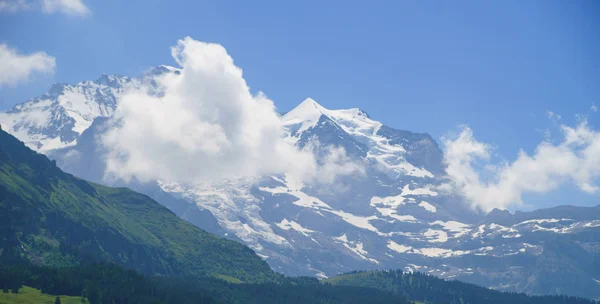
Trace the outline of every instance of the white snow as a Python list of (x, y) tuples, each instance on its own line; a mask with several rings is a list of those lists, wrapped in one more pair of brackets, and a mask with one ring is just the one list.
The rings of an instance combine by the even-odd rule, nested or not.
[(314, 231), (307, 228), (306, 228), (294, 221), (290, 221), (286, 219), (283, 219), (280, 223), (276, 223), (275, 225), (284, 230), (294, 230), (298, 232), (307, 237), (312, 233), (316, 231)]
[(375, 196), (371, 198), (370, 202), (370, 206), (374, 207), (380, 205), (388, 206), (394, 208), (396, 208), (404, 204), (405, 198), (401, 195), (396, 195), (398, 196), (381, 197)]
[(423, 188), (416, 188), (411, 190), (409, 185), (405, 185), (402, 190), (402, 195), (414, 195), (421, 196), (419, 195), (437, 196), (438, 194), (437, 192), (431, 191), (429, 187)]
[(405, 253), (413, 249), (412, 248), (412, 247), (399, 244), (391, 240), (389, 240), (387, 246), (390, 249), (396, 252), (401, 253)]
[(398, 253), (405, 253), (421, 255), (429, 257), (447, 258), (457, 256), (459, 256), (472, 253), (469, 251), (457, 250), (453, 250), (435, 247), (421, 248), (414, 248), (410, 246), (401, 245), (393, 241), (389, 240), (388, 241), (387, 247), (392, 250)]
[(471, 225), (455, 221), (446, 221), (446, 222), (437, 220), (439, 221), (436, 221), (431, 224), (433, 225), (437, 225), (441, 226), (445, 229), (452, 232), (462, 232), (469, 228), (470, 226)]
[(376, 208), (376, 209), (382, 216), (389, 217), (404, 222), (417, 222), (417, 220), (414, 216), (410, 215), (400, 215), (396, 214), (396, 210), (389, 208)]
[(380, 264), (378, 263), (380, 262), (375, 259), (371, 258), (368, 257), (368, 253), (364, 248), (363, 244), (360, 242), (355, 242), (351, 243), (343, 243), (344, 246), (349, 249), (361, 258), (376, 264)]
[(296, 197), (298, 199), (292, 203), (298, 206), (315, 209), (320, 209), (322, 208), (327, 209), (331, 209), (331, 207), (316, 197), (310, 196), (299, 190), (290, 188), (287, 183), (285, 187), (278, 187), (274, 188), (260, 187), (259, 190), (267, 192), (274, 194), (288, 194)]
[(312, 127), (316, 125), (320, 117), (328, 110), (324, 108), (311, 98), (307, 98), (300, 104), (295, 108), (289, 112), (285, 114), (282, 118), (282, 122), (287, 126), (300, 125), (297, 131), (299, 133), (303, 132)]
[(578, 224), (579, 223), (574, 223), (571, 225), (560, 228), (555, 227), (551, 228), (544, 227), (534, 223), (533, 227), (532, 232), (541, 231), (558, 233), (562, 234), (571, 233), (574, 227), (575, 228)]
[(488, 255), (488, 252), (494, 250), (494, 247), (492, 246), (485, 246), (487, 247), (482, 247), (476, 250), (473, 254), (481, 256), (484, 255)]
[(333, 239), (341, 241), (345, 243), (349, 242), (348, 241), (347, 235), (345, 233), (343, 234), (342, 235), (338, 237), (334, 237)]
[(349, 241), (346, 234), (344, 232), (344, 234), (338, 237), (334, 237), (333, 239), (342, 242), (343, 246), (350, 250), (360, 257), (360, 258), (371, 262), (377, 264), (380, 262), (376, 260), (368, 257), (368, 253), (364, 248), (364, 247), (363, 243), (356, 241)]
[(534, 223), (540, 224), (545, 223), (556, 223), (564, 221), (573, 221), (572, 219), (568, 219), (562, 218), (564, 219), (558, 219), (552, 218), (550, 219), (533, 219), (524, 221), (515, 225), (516, 226), (517, 226)]
[(452, 250), (440, 248), (431, 247), (429, 248), (414, 249), (415, 253), (430, 257), (448, 257), (452, 256)]
[(432, 213), (436, 213), (437, 210), (436, 207), (425, 201), (421, 201), (422, 202), (417, 205)]
[(285, 183), (285, 187), (278, 187), (274, 188), (260, 187), (259, 190), (275, 194), (288, 194), (296, 197), (297, 199), (292, 203), (301, 207), (311, 208), (320, 212), (327, 212), (338, 216), (348, 223), (356, 227), (372, 231), (378, 234), (381, 234), (378, 229), (369, 223), (369, 221), (378, 219), (376, 215), (365, 217), (356, 215), (340, 210), (336, 210), (334, 209), (324, 202), (316, 197), (310, 196), (296, 188), (290, 183), (287, 181), (281, 181)]
[(428, 242), (437, 243), (435, 242), (440, 243), (447, 242), (448, 240), (448, 236), (446, 232), (444, 231), (431, 229), (427, 229), (423, 234), (427, 239), (428, 237)]
[(494, 234), (501, 234), (503, 238), (518, 238), (522, 236), (519, 234), (517, 229), (511, 227), (507, 227), (494, 223), (488, 224), (488, 228), (492, 231), (489, 233)]
[(377, 216), (373, 216), (365, 217), (359, 216), (339, 210), (323, 210), (332, 213), (340, 217), (345, 221), (350, 224), (357, 227), (375, 232), (378, 234), (381, 234), (378, 229), (369, 223), (370, 220), (378, 219)]
[(442, 226), (444, 230), (453, 233), (452, 237), (457, 238), (462, 236), (470, 232), (471, 232), (470, 225), (463, 223), (455, 221), (446, 221), (446, 222), (438, 220), (430, 224), (433, 226)]

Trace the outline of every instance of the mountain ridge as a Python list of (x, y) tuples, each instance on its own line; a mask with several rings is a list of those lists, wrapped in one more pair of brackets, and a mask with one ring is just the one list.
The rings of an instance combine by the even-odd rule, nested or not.
[[(345, 176), (336, 181), (336, 186), (344, 191), (332, 191), (328, 185), (312, 185), (299, 188), (288, 181), (285, 174), (198, 185), (179, 184), (168, 181), (127, 184), (105, 175), (104, 152), (97, 139), (105, 130), (108, 117), (98, 116), (72, 145), (43, 152), (55, 160), (61, 168), (92, 181), (132, 187), (155, 198), (195, 225), (224, 237), (240, 240), (252, 248), (277, 271), (290, 275), (305, 275), (327, 277), (353, 270), (385, 269), (396, 268), (408, 271), (421, 271), (449, 279), (458, 279), (502, 290), (538, 293), (568, 292), (575, 295), (600, 296), (599, 270), (585, 262), (598, 256), (596, 236), (600, 221), (576, 208), (515, 214), (495, 210), (486, 215), (474, 211), (458, 197), (437, 189), (444, 181), (445, 168), (442, 152), (437, 142), (428, 134), (393, 129), (375, 120), (359, 109), (329, 110), (308, 97), (298, 107), (280, 116), (286, 131), (285, 139), (301, 148), (311, 144), (319, 161), (330, 147), (343, 147), (349, 160), (364, 166), (366, 174)], [(558, 276), (552, 285), (543, 280), (558, 274), (544, 272), (542, 265), (569, 275), (584, 283), (577, 287)], [(159, 66), (155, 73), (175, 73), (179, 71)], [(573, 255), (561, 244), (571, 244)]]

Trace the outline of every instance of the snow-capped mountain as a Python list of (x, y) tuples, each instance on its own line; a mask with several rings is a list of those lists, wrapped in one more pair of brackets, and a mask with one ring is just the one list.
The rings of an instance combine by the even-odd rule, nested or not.
[[(459, 198), (437, 190), (444, 181), (443, 153), (429, 134), (397, 130), (375, 120), (359, 109), (330, 110), (309, 98), (281, 117), (287, 131), (286, 140), (300, 147), (312, 145), (318, 158), (324, 157), (326, 147), (343, 147), (349, 160), (364, 168), (364, 173), (341, 177), (333, 183), (299, 184), (283, 175), (265, 176), (200, 185), (187, 185), (164, 181), (143, 184), (133, 181), (126, 185), (149, 195), (168, 207), (181, 217), (208, 231), (243, 242), (252, 248), (276, 270), (291, 275), (330, 276), (353, 270), (398, 268), (476, 283), (503, 290), (543, 293), (559, 292), (587, 296), (600, 296), (600, 208), (562, 207), (526, 213), (495, 210), (486, 216), (470, 209)], [(152, 76), (167, 72), (177, 73), (177, 69), (161, 66), (139, 78), (104, 76), (93, 82), (55, 86), (45, 95), (14, 107), (0, 117), (2, 126), (33, 148), (54, 158), (62, 169), (92, 181), (117, 184), (122, 182), (105, 180), (103, 149), (96, 141), (96, 135), (104, 133), (106, 118), (112, 114), (123, 90), (141, 81), (152, 81)]]
[(153, 77), (168, 72), (179, 72), (176, 68), (165, 66), (157, 66), (143, 75), (139, 78), (132, 78), (114, 75), (101, 75), (96, 81), (85, 81), (72, 85), (62, 83), (54, 84), (46, 94), (23, 103), (16, 105), (4, 113), (0, 113), (0, 123), (4, 129), (10, 132), (31, 148), (41, 152), (46, 152), (75, 145), (82, 132), (89, 128), (94, 120), (99, 117), (110, 117), (113, 113), (123, 91), (130, 86), (135, 86), (144, 81), (152, 81)]
[(16, 136), (31, 148), (43, 152), (75, 145), (77, 139), (92, 123), (98, 117), (108, 117), (114, 112), (119, 96), (122, 92), (125, 84), (130, 82), (130, 78), (111, 75), (103, 75), (95, 81), (85, 81), (75, 85), (61, 84), (56, 84), (52, 86), (48, 93), (27, 102), (14, 106), (5, 113), (0, 114), (0, 122), (4, 128)]

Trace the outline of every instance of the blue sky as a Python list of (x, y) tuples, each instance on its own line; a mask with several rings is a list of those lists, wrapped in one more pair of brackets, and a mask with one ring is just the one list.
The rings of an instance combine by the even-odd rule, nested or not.
[[(84, 16), (57, 14), (43, 14), (35, 10), (13, 13), (0, 13), (0, 41), (24, 53), (43, 51), (56, 58), (55, 74), (35, 77), (25, 84), (0, 88), (0, 111), (45, 92), (52, 82), (75, 82), (97, 78), (102, 72), (134, 76), (157, 64), (175, 64), (168, 49), (183, 37), (222, 44), (244, 72), (244, 77), (254, 91), (263, 91), (274, 101), (280, 111), (288, 111), (309, 95), (327, 108), (361, 107), (373, 117), (393, 127), (432, 134), (436, 139), (458, 133), (458, 126), (465, 124), (470, 126), (478, 140), (492, 144), (498, 160), (513, 160), (520, 149), (530, 152), (543, 140), (547, 129), (554, 134), (560, 133), (555, 123), (547, 115), (547, 110), (562, 115), (561, 123), (573, 125), (577, 122), (576, 115), (584, 115), (595, 128), (600, 122), (600, 112), (590, 111), (593, 104), (600, 106), (600, 1), (473, 1), (442, 2), (424, 1), (224, 1), (84, 0), (91, 13)], [(569, 185), (545, 195), (528, 195), (526, 199), (537, 207), (561, 203), (593, 205), (600, 203), (598, 195), (584, 194)]]

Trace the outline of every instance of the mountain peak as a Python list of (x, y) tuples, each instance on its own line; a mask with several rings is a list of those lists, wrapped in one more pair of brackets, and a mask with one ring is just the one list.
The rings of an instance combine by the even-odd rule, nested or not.
[(505, 209), (501, 209), (495, 208), (493, 210), (486, 215), (485, 220), (486, 223), (494, 223), (508, 226), (513, 224), (514, 219), (514, 215), (509, 211)]
[(289, 113), (294, 112), (306, 114), (313, 113), (317, 113), (324, 114), (324, 112), (329, 111), (313, 99), (309, 97), (303, 101), (295, 108)]
[(166, 65), (159, 65), (152, 68), (145, 73), (145, 76), (157, 76), (162, 75), (166, 73), (170, 73), (179, 74), (181, 73), (181, 69)]
[(305, 104), (308, 104), (317, 107), (323, 107), (320, 104), (310, 97), (307, 97), (306, 99), (299, 104), (299, 106), (301, 106)]
[(116, 75), (108, 74), (101, 74), (101, 76), (94, 82), (97, 84), (109, 86), (115, 86), (119, 84), (119, 80), (125, 78), (127, 78)]
[(321, 116), (325, 114), (328, 110), (319, 104), (313, 99), (309, 97), (307, 98), (292, 110), (285, 114), (282, 118), (284, 125), (296, 125), (300, 124), (299, 133), (307, 129), (317, 123)]

